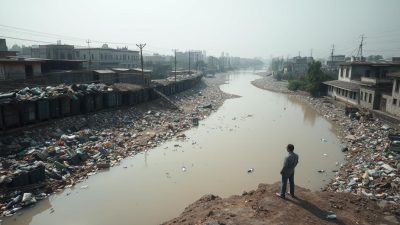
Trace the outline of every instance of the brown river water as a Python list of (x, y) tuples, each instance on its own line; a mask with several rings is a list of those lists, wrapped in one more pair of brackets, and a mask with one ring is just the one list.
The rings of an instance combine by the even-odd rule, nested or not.
[[(184, 208), (205, 194), (210, 193), (225, 197), (254, 189), (261, 183), (274, 183), (280, 180), (280, 171), (286, 152), (285, 148), (288, 143), (294, 144), (295, 150), (299, 155), (299, 164), (296, 169), (295, 180), (296, 184), (313, 190), (320, 190), (334, 175), (333, 170), (338, 169), (337, 164), (344, 162), (344, 157), (340, 150), (340, 142), (331, 123), (315, 112), (312, 108), (293, 97), (256, 88), (250, 82), (260, 77), (249, 72), (236, 72), (228, 75), (228, 83), (220, 87), (225, 92), (242, 96), (242, 97), (227, 100), (216, 112), (200, 122), (199, 127), (184, 132), (188, 138), (184, 141), (172, 140), (148, 151), (122, 161), (121, 165), (91, 176), (88, 180), (38, 203), (32, 208), (21, 211), (18, 215), (8, 218), (2, 218), (4, 225), (111, 225), (149, 225), (158, 224), (178, 216)], [(253, 173), (247, 173), (249, 168), (255, 168)], [(322, 168), (327, 173), (318, 173)], [(80, 188), (87, 185), (86, 189)]]

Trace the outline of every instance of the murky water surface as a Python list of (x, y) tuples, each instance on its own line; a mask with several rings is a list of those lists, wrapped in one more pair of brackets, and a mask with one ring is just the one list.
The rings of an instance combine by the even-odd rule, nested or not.
[[(228, 84), (222, 85), (221, 90), (243, 97), (227, 100), (221, 108), (207, 119), (200, 121), (199, 127), (186, 132), (188, 139), (184, 142), (173, 140), (149, 151), (124, 160), (121, 165), (91, 177), (85, 182), (41, 202), (31, 209), (23, 210), (21, 215), (9, 218), (2, 224), (35, 225), (108, 225), (112, 224), (125, 225), (139, 224), (144, 225), (158, 224), (179, 215), (186, 206), (208, 192), (224, 197), (241, 193), (245, 190), (255, 189), (259, 183), (273, 183), (280, 180), (279, 172), (286, 152), (285, 147), (288, 143), (293, 143), (300, 158), (295, 177), (295, 183), (316, 191), (325, 185), (334, 174), (332, 170), (337, 169), (336, 162), (342, 162), (343, 156), (340, 150), (340, 144), (330, 123), (310, 108), (293, 97), (256, 88), (250, 82), (260, 77), (245, 72), (229, 74)], [(249, 168), (255, 168), (253, 173), (246, 173)], [(323, 168), (327, 173), (322, 175), (318, 171)], [(80, 189), (83, 185), (88, 185), (88, 189)]]

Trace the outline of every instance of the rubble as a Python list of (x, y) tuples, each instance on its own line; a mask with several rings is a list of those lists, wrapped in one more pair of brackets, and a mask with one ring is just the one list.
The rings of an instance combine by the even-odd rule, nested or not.
[[(207, 80), (194, 88), (170, 97), (172, 101), (181, 107), (182, 111), (174, 110), (168, 107), (163, 107), (163, 101), (159, 99), (152, 103), (89, 114), (63, 118), (58, 120), (49, 122), (45, 126), (26, 128), (19, 134), (0, 137), (0, 144), (1, 150), (0, 163), (0, 215), (9, 216), (26, 206), (32, 204), (66, 188), (75, 186), (97, 172), (120, 164), (122, 159), (157, 146), (166, 141), (176, 137), (185, 139), (184, 131), (197, 125), (193, 121), (204, 118), (222, 105), (223, 101), (231, 96), (222, 92), (218, 86), (224, 82), (224, 77)], [(105, 86), (82, 86), (73, 87), (30, 89), (17, 92), (18, 98), (33, 98), (33, 96), (47, 96), (51, 94), (59, 94), (82, 89), (91, 89), (95, 90), (109, 88)], [(212, 108), (203, 108), (203, 106), (212, 104)], [(88, 188), (87, 184), (83, 185), (82, 189)]]
[(337, 130), (343, 146), (340, 150), (345, 154), (346, 163), (340, 166), (335, 178), (331, 181), (325, 189), (328, 191), (343, 192), (366, 196), (371, 199), (378, 201), (384, 200), (393, 205), (399, 206), (400, 200), (400, 161), (399, 163), (400, 155), (400, 135), (394, 125), (389, 125), (388, 123), (377, 118), (372, 118), (372, 113), (354, 108), (348, 108), (342, 103), (326, 98), (313, 98), (303, 92), (293, 92), (283, 88), (288, 82), (276, 81), (269, 77), (254, 81), (253, 84), (258, 87), (274, 91), (287, 93), (299, 99), (308, 104), (323, 116), (334, 124)]

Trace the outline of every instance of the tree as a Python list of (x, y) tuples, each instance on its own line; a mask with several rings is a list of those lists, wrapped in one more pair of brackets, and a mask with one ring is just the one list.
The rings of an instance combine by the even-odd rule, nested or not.
[(10, 48), (10, 52), (11, 51), (21, 52), (22, 51), (22, 47), (16, 44), (15, 44)]

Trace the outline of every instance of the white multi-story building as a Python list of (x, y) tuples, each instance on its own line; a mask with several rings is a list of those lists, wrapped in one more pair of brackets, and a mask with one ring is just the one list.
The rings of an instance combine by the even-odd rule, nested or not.
[(91, 69), (99, 69), (120, 68), (136, 68), (140, 66), (140, 59), (139, 52), (125, 48), (116, 49), (110, 48), (106, 45), (102, 45), (104, 46), (100, 48), (81, 48), (75, 49), (75, 58), (81, 60), (88, 60), (87, 67)]

